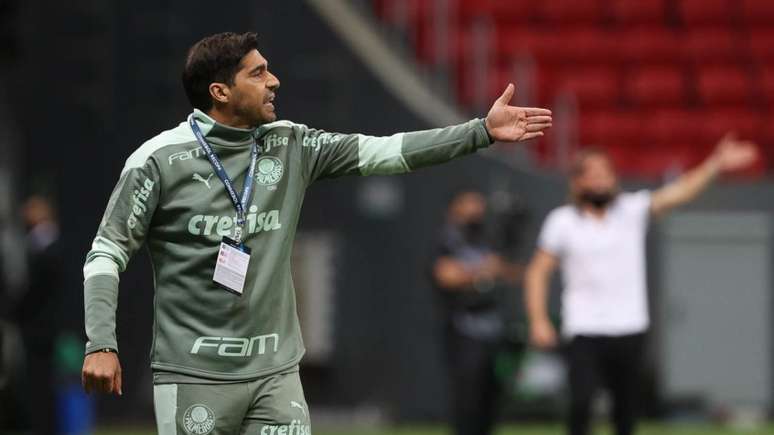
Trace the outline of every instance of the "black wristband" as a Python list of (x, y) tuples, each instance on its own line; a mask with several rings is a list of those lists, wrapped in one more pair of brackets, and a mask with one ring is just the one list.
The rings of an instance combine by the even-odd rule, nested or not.
[(486, 125), (486, 118), (483, 118), (481, 121), (486, 132), (490, 144), (495, 142), (492, 137)]

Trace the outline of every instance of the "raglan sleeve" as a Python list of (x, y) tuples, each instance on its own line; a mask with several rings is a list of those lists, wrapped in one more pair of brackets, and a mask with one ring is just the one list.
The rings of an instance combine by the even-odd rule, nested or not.
[(148, 232), (151, 220), (159, 200), (161, 180), (158, 165), (154, 159), (142, 156), (141, 150), (137, 150), (128, 160), (112, 193), (91, 248), (86, 257), (84, 268), (84, 292), (85, 328), (87, 337), (86, 354), (102, 349), (109, 348), (117, 351), (116, 326), (116, 313), (118, 297), (119, 273), (124, 271), (130, 259), (143, 243)]
[(446, 162), (460, 156), (467, 155), (490, 145), (492, 141), (485, 127), (483, 119), (474, 119), (464, 123), (447, 127), (421, 131), (405, 132), (381, 137), (358, 134), (331, 133), (299, 125), (300, 140), (302, 144), (305, 173), (308, 184), (318, 179), (349, 175), (385, 175), (405, 173), (417, 169)]

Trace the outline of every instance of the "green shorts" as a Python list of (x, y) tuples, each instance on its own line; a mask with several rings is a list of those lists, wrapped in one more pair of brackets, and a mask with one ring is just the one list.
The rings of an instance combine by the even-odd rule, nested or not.
[(311, 435), (311, 427), (308, 409), (297, 369), (245, 382), (220, 384), (179, 383), (154, 385), (154, 404), (158, 431), (158, 435), (235, 435), (239, 434), (262, 435)]

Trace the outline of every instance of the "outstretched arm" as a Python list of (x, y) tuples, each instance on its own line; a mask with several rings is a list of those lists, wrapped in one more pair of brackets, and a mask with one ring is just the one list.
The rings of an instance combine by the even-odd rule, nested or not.
[(664, 186), (653, 193), (650, 210), (652, 214), (657, 215), (663, 214), (674, 208), (689, 202), (703, 192), (719, 174), (744, 168), (754, 163), (757, 158), (757, 147), (751, 142), (738, 140), (733, 134), (728, 134), (720, 140), (715, 150), (702, 164), (686, 173), (675, 181)]
[(504, 93), (497, 99), (484, 119), (476, 119), (457, 125), (429, 130), (399, 133), (390, 136), (378, 137), (359, 134), (345, 134), (329, 133), (297, 125), (303, 144), (307, 183), (312, 183), (315, 179), (345, 175), (383, 175), (405, 173), (419, 168), (443, 163), (458, 157), (469, 154), (488, 146), (495, 141), (513, 142), (526, 140), (542, 136), (544, 131), (551, 126), (551, 111), (546, 109), (517, 107), (508, 105), (515, 92), (514, 84), (509, 84)]

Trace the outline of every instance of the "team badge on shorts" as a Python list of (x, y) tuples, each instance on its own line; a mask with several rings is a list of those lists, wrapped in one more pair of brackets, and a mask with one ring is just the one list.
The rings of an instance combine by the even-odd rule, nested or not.
[(279, 182), (282, 177), (284, 170), (282, 162), (279, 158), (272, 156), (264, 156), (257, 160), (257, 166), (256, 179), (260, 185), (271, 186)]
[(210, 433), (214, 428), (215, 420), (215, 416), (212, 410), (204, 404), (194, 404), (186, 410), (183, 417), (183, 421), (185, 429), (189, 434), (196, 435), (205, 435)]

